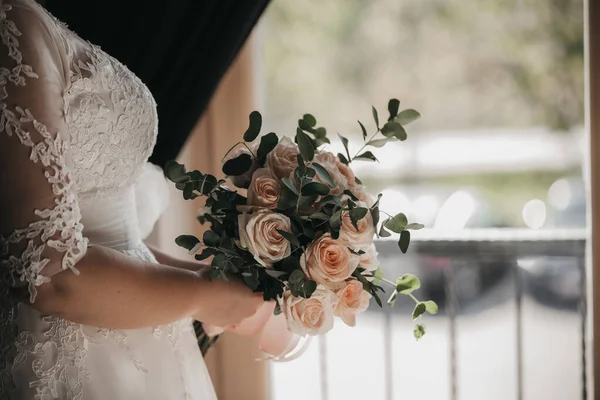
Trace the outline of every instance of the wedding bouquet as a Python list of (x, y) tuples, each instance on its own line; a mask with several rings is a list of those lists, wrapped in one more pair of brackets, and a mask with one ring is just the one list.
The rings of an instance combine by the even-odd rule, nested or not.
[[(166, 175), (182, 192), (185, 200), (205, 196), (206, 204), (198, 211), (198, 221), (210, 224), (201, 240), (191, 235), (181, 235), (175, 240), (199, 261), (212, 257), (210, 278), (228, 279), (230, 275), (239, 276), (252, 290), (263, 293), (264, 300), (276, 300), (275, 313), (284, 313), (289, 331), (301, 335), (315, 335), (325, 333), (332, 329), (335, 315), (349, 326), (355, 326), (355, 315), (367, 309), (372, 297), (381, 308), (382, 281), (394, 287), (387, 304), (393, 305), (398, 295), (407, 295), (416, 302), (411, 318), (417, 320), (425, 313), (437, 314), (437, 305), (432, 301), (419, 301), (412, 293), (421, 286), (419, 281), (414, 275), (404, 275), (394, 281), (386, 279), (379, 268), (374, 238), (398, 234), (398, 248), (406, 254), (410, 240), (410, 231), (421, 229), (422, 225), (409, 222), (405, 214), (390, 215), (379, 209), (380, 194), (375, 198), (370, 196), (350, 166), (357, 161), (378, 161), (368, 147), (383, 147), (387, 142), (403, 141), (408, 137), (403, 126), (421, 117), (417, 111), (410, 109), (399, 112), (400, 101), (393, 99), (388, 102), (389, 117), (381, 124), (376, 108), (372, 108), (376, 131), (369, 136), (364, 125), (358, 120), (364, 142), (360, 150), (351, 156), (348, 139), (339, 135), (345, 151), (336, 155), (328, 150), (329, 139), (325, 128), (317, 126), (317, 120), (308, 113), (299, 120), (294, 139), (269, 133), (258, 139), (262, 124), (262, 115), (256, 110), (249, 115), (249, 126), (241, 140), (224, 155), (222, 170), (238, 190), (226, 186), (226, 180), (196, 170), (187, 172), (184, 166), (172, 160), (166, 166)], [(425, 326), (417, 323), (413, 335), (419, 340), (425, 333)]]

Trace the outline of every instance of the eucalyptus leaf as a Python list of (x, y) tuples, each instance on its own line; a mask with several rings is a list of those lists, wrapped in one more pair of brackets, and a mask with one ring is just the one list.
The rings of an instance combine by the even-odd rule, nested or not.
[(405, 229), (412, 230), (419, 230), (424, 228), (424, 226), (423, 224), (415, 223), (411, 223), (407, 225)]
[(245, 133), (244, 133), (243, 137), (245, 142), (251, 142), (256, 139), (260, 132), (262, 125), (262, 115), (257, 111), (253, 111), (249, 116), (249, 126)]
[(358, 184), (361, 185), (362, 183), (362, 181), (357, 177), (355, 177), (355, 181), (357, 185)]
[(203, 241), (206, 246), (215, 247), (219, 247), (221, 241), (220, 237), (216, 233), (211, 230), (208, 230), (204, 232), (203, 237)]
[(428, 313), (434, 315), (438, 313), (438, 306), (434, 301), (430, 300), (428, 301), (422, 302), (422, 304), (425, 304), (426, 310)]
[(375, 107), (373, 106), (372, 105), (372, 110), (373, 118), (375, 122), (377, 128), (379, 129), (379, 120), (378, 113)]
[(305, 164), (303, 158), (301, 154), (298, 154), (297, 156), (297, 160), (298, 166), (302, 169), (306, 168), (305, 167)]
[(327, 170), (321, 165), (313, 161), (312, 166), (321, 179), (331, 186), (331, 187), (335, 187), (335, 184), (332, 178)]
[(340, 153), (337, 154), (337, 155), (340, 160), (343, 164), (347, 165), (349, 164), (349, 160), (344, 155)]
[(296, 236), (292, 233), (277, 229), (278, 234), (279, 233), (287, 240), (291, 243), (298, 247), (299, 246), (301, 245), (300, 242)]
[(342, 219), (341, 214), (342, 214), (342, 210), (338, 210), (330, 217), (329, 222), (329, 223), (332, 228), (337, 228), (338, 230), (340, 226), (341, 228), (342, 223)]
[(314, 134), (315, 130), (307, 121), (303, 119), (299, 119), (298, 122), (298, 124), (299, 128), (303, 130)]
[(281, 210), (286, 210), (290, 208), (295, 207), (298, 200), (298, 195), (291, 191), (287, 186), (281, 188), (280, 196), (278, 204), (278, 208)]
[(404, 126), (421, 118), (421, 114), (417, 111), (413, 109), (409, 109), (401, 111), (397, 116), (396, 116), (394, 120)]
[(389, 119), (387, 120), (391, 120), (397, 116), (400, 104), (400, 100), (394, 98), (389, 100), (388, 105)]
[(223, 164), (222, 170), (225, 175), (232, 176), (237, 176), (242, 175), (248, 171), (251, 167), (253, 163), (252, 155), (247, 154), (242, 154), (235, 158), (231, 159), (227, 161)]
[(315, 127), (317, 123), (316, 118), (312, 115), (307, 113), (303, 115), (303, 120), (307, 122), (311, 127)]
[(402, 213), (398, 213), (392, 218), (388, 220), (384, 223), (385, 227), (393, 232), (397, 233), (401, 233), (405, 230), (408, 223), (408, 221), (406, 215)]
[(186, 174), (186, 170), (184, 165), (180, 164), (174, 160), (171, 160), (166, 163), (165, 168), (165, 174), (169, 180), (175, 183), (182, 182), (189, 180), (189, 178)]
[(386, 138), (371, 140), (368, 143), (367, 141), (367, 145), (368, 145), (379, 148), (383, 147), (386, 144), (391, 141), (393, 141), (396, 139), (393, 137), (386, 137)]
[(373, 226), (376, 231), (378, 223), (379, 222), (380, 216), (380, 214), (379, 209), (377, 206), (370, 209), (371, 217), (372, 215)]
[(298, 206), (300, 209), (304, 209), (309, 208), (312, 206), (319, 196), (320, 195), (314, 194), (312, 195), (304, 196), (300, 196), (300, 198), (298, 202)]
[(407, 139), (407, 134), (404, 128), (399, 123), (394, 121), (391, 121), (386, 123), (383, 127), (381, 131), (383, 135), (389, 138), (393, 137), (399, 139), (397, 140), (403, 141)]
[(420, 280), (415, 276), (411, 274), (406, 274), (396, 280), (396, 291), (402, 294), (409, 294), (416, 290), (420, 288), (421, 286)]
[(422, 324), (417, 324), (413, 332), (414, 337), (418, 340), (422, 338), (425, 334), (425, 326)]
[(357, 225), (358, 221), (365, 217), (369, 211), (367, 208), (361, 207), (357, 207), (350, 210), (349, 209), (349, 214), (352, 224), (357, 231), (358, 231), (358, 227)]
[(412, 314), (413, 320), (415, 320), (420, 317), (420, 316), (426, 312), (426, 305), (422, 302), (418, 302), (420, 303), (417, 303), (414, 309)]
[(200, 241), (198, 238), (192, 235), (179, 235), (175, 240), (176, 244), (179, 246), (184, 248), (189, 251), (190, 250), (194, 248)]
[(378, 236), (383, 237), (389, 237), (393, 235), (388, 231), (385, 228), (385, 223), (387, 222), (384, 222), (381, 226), (379, 232), (378, 231)]
[[(350, 157), (348, 146), (349, 142), (347, 138), (338, 133), (338, 137), (339, 137), (345, 149), (347, 157), (347, 161), (351, 160), (351, 155)], [(342, 162), (344, 162), (343, 159)], [(347, 164), (347, 163), (348, 162), (344, 163)]]
[(398, 245), (402, 253), (406, 253), (408, 249), (410, 241), (410, 235), (411, 237), (410, 231), (406, 230), (401, 232), (400, 237), (398, 243)]
[(319, 195), (324, 196), (330, 193), (330, 188), (326, 185), (319, 182), (310, 182), (301, 187), (301, 191), (302, 195), (308, 196), (309, 195)]
[(316, 129), (314, 133), (317, 139), (326, 140), (327, 143), (329, 143), (329, 141), (326, 137), (326, 130), (324, 127), (320, 127)]
[(355, 157), (354, 160), (359, 160), (357, 159), (363, 160), (378, 161), (377, 159), (371, 151), (365, 151), (365, 152)]
[(358, 122), (361, 128), (363, 140), (366, 140), (367, 134), (367, 133), (366, 129), (362, 123), (358, 120), (357, 122)]
[(288, 274), (284, 271), (279, 271), (271, 269), (266, 269), (265, 272), (270, 276), (277, 279), (281, 277), (282, 276)]
[(322, 220), (324, 221), (329, 219), (330, 217), (326, 214), (322, 212), (317, 212), (312, 214), (308, 217), (312, 220)]
[(296, 134), (296, 140), (298, 144), (300, 152), (304, 161), (312, 161), (314, 154), (314, 147), (310, 139), (307, 134), (303, 132), (299, 127)]
[(244, 282), (250, 289), (255, 290), (257, 289), (260, 284), (260, 281), (258, 277), (256, 276), (250, 275), (252, 276), (243, 276), (242, 278)]
[(262, 162), (271, 151), (275, 148), (278, 143), (278, 136), (273, 132), (266, 135), (262, 136), (260, 142), (259, 147), (257, 151), (257, 158)]
[(196, 260), (203, 260), (209, 257), (214, 255), (219, 254), (219, 251), (215, 249), (211, 248), (205, 248), (200, 254), (196, 254), (195, 257)]
[(291, 179), (286, 177), (287, 178), (282, 178), (282, 182), (288, 189), (294, 193), (294, 194), (299, 195), (299, 192), (296, 186), (292, 181)]

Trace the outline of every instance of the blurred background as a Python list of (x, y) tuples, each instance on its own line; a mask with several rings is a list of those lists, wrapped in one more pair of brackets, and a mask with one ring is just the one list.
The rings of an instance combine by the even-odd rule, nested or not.
[[(403, 212), (428, 228), (413, 234), (413, 244), (407, 255), (401, 255), (394, 241), (378, 243), (382, 270), (391, 278), (409, 272), (422, 278), (421, 297), (434, 299), (440, 306), (440, 314), (424, 319), (429, 333), (418, 343), (412, 336), (411, 302), (398, 302), (393, 310), (379, 310), (375, 304), (359, 319), (356, 329), (337, 324), (328, 337), (314, 340), (305, 356), (288, 363), (274, 363), (271, 367), (271, 399), (434, 399), (439, 400), (574, 399), (586, 397), (586, 296), (585, 292), (586, 192), (584, 165), (586, 146), (584, 131), (583, 0), (460, 0), (380, 1), (350, 0), (274, 0), (261, 19), (255, 37), (255, 93), (268, 130), (291, 136), (300, 113), (311, 112), (331, 135), (338, 131), (357, 145), (362, 142), (357, 118), (373, 133), (371, 104), (386, 114), (387, 99), (397, 97), (402, 107), (418, 109), (425, 118), (408, 126), (409, 140), (373, 150), (380, 163), (358, 162), (354, 170), (372, 194), (383, 193), (381, 208), (390, 213)], [(335, 139), (330, 148), (336, 152), (341, 144)]]

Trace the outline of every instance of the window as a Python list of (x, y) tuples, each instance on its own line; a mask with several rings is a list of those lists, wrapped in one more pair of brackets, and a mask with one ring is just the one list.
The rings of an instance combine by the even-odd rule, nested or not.
[(427, 0), (419, 1), (305, 0), (272, 2), (260, 25), (261, 99), (267, 129), (292, 135), (298, 116), (311, 111), (330, 133), (341, 132), (355, 143), (362, 141), (356, 118), (372, 129), (371, 102), (383, 113), (389, 98), (399, 98), (402, 108), (416, 108), (425, 118), (408, 126), (408, 141), (372, 150), (381, 162), (356, 165), (354, 170), (372, 193), (383, 192), (382, 208), (391, 213), (402, 211), (429, 228), (413, 235), (414, 243), (407, 255), (400, 255), (394, 242), (378, 242), (382, 270), (392, 277), (409, 271), (422, 278), (421, 296), (435, 299), (442, 308), (437, 316), (424, 319), (429, 333), (420, 342), (413, 340), (409, 301), (381, 311), (374, 305), (360, 317), (356, 329), (339, 324), (326, 338), (317, 338), (302, 359), (272, 366), (272, 399), (314, 399), (331, 400), (346, 398), (401, 399), (417, 397), (436, 399), (579, 399), (585, 390), (584, 371), (585, 290), (586, 192), (583, 170), (584, 150), (583, 0), (549, 0), (541, 3), (512, 0)]

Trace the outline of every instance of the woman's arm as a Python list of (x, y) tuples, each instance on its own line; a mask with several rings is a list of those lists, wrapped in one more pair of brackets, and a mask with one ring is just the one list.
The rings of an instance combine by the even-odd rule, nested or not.
[(242, 283), (232, 279), (227, 282), (220, 280), (209, 280), (203, 273), (138, 260), (114, 250), (98, 246), (91, 246), (77, 265), (80, 274), (76, 275), (66, 271), (54, 275), (51, 281), (38, 287), (37, 299), (30, 305), (42, 312), (83, 324), (118, 329), (129, 329), (166, 324), (190, 316), (218, 325), (234, 324), (254, 314), (263, 303), (260, 295), (253, 293)]
[(174, 267), (191, 271), (199, 271), (209, 266), (207, 265), (209, 264), (196, 261), (183, 260), (172, 256), (166, 253), (151, 245), (147, 245), (155, 257), (157, 261), (161, 264), (169, 265)]

